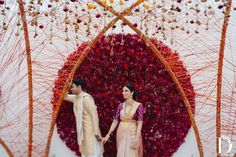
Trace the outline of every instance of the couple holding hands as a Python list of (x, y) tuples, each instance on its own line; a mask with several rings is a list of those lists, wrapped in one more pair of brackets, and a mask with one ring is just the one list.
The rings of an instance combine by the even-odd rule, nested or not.
[(85, 92), (86, 84), (84, 80), (80, 78), (70, 81), (69, 86), (72, 94), (66, 94), (64, 100), (68, 101), (73, 103), (73, 109), (75, 116), (76, 121), (77, 139), (80, 151), (82, 157), (103, 157), (104, 148), (103, 145), (109, 140), (110, 136), (116, 128), (118, 126), (116, 137), (117, 153), (117, 157), (143, 157), (142, 137), (141, 133), (143, 122), (143, 118), (144, 110), (143, 105), (135, 100), (136, 93), (133, 85), (129, 83), (123, 87), (123, 97), (125, 101), (119, 104), (116, 110), (113, 121), (109, 130), (105, 137), (102, 137), (99, 126), (99, 120), (96, 106), (93, 97), (89, 94)]

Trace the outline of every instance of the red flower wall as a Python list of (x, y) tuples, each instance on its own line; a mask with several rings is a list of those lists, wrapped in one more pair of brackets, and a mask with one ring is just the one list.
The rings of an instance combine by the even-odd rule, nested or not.
[[(119, 103), (123, 101), (121, 93), (122, 87), (128, 82), (133, 83), (137, 90), (137, 97), (138, 101), (143, 103), (145, 108), (145, 118), (142, 132), (144, 143), (144, 157), (169, 157), (176, 151), (183, 142), (191, 126), (188, 114), (181, 97), (176, 88), (176, 87), (168, 73), (153, 54), (150, 49), (138, 35), (130, 34), (112, 34), (108, 36), (101, 38), (85, 59), (77, 70), (74, 78), (81, 77), (85, 79), (87, 83), (87, 92), (93, 96), (98, 107), (98, 111), (100, 120), (100, 126), (103, 137), (107, 133), (112, 122), (116, 107)], [(189, 100), (194, 113), (195, 95), (191, 82), (191, 78), (179, 58), (178, 53), (172, 50), (156, 39), (151, 39), (163, 56), (168, 61), (179, 80)], [(72, 151), (75, 151), (79, 156), (79, 149), (77, 144), (75, 120), (71, 103), (63, 101), (57, 120), (57, 129), (60, 137)], [(69, 55), (64, 65), (58, 73), (58, 77), (55, 82), (55, 86), (53, 92), (52, 104), (57, 101), (67, 78), (81, 53), (88, 44), (84, 42), (77, 50)], [(105, 157), (112, 157), (116, 155), (115, 133), (109, 142), (105, 145)]]

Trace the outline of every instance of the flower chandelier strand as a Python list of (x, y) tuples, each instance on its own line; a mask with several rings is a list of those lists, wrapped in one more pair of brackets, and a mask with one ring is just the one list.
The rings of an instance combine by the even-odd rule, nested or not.
[(4, 4), (4, 7), (1, 14), (4, 16), (2, 24), (2, 29), (6, 31), (8, 27), (6, 21), (6, 17), (5, 19), (6, 15), (6, 11), (10, 9), (9, 8), (6, 3), (5, 1), (0, 2), (3, 3), (0, 5)]
[(165, 0), (162, 0), (162, 6), (159, 8), (163, 9), (161, 10), (162, 12), (162, 16), (161, 23), (162, 23), (161, 27), (161, 31), (163, 40), (166, 40), (167, 38), (165, 34), (165, 20), (166, 22), (165, 14), (167, 10), (165, 7)]
[(66, 42), (71, 40), (70, 39), (68, 35), (68, 24), (70, 24), (70, 19), (69, 21), (68, 13), (69, 9), (68, 8), (69, 2), (67, 1), (65, 1), (65, 5), (63, 10), (65, 13), (64, 24), (65, 22), (65, 27), (64, 31), (66, 36), (65, 40)]
[[(15, 34), (15, 35), (17, 38), (20, 34), (20, 25), (21, 27), (20, 18), (18, 15), (17, 19), (18, 17), (17, 22), (17, 30)], [(18, 11), (17, 14), (20, 15), (20, 9), (18, 7)]]
[(196, 23), (195, 21), (196, 28), (195, 33), (198, 34), (199, 32), (199, 27), (201, 24), (201, 23), (199, 19), (199, 12), (200, 14), (199, 4), (198, 0), (196, 1), (198, 2), (196, 2), (194, 10), (196, 15)]

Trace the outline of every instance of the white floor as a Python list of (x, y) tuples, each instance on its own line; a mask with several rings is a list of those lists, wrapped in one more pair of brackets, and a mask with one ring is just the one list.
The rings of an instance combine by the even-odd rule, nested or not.
[[(196, 140), (195, 139), (194, 133), (192, 128), (191, 128), (185, 139), (185, 144), (184, 142), (173, 156), (174, 157), (199, 157)], [(63, 156), (70, 157), (76, 157), (75, 153), (73, 152), (68, 148), (66, 146), (62, 141), (57, 133), (56, 128), (54, 130), (53, 139), (51, 145), (50, 154), (49, 152), (49, 157), (65, 157)]]
[[(184, 142), (173, 156), (174, 157), (199, 157), (198, 152), (197, 145), (194, 134), (193, 129), (191, 128), (185, 139), (185, 144)], [(50, 150), (49, 157), (76, 157), (75, 153), (68, 148), (65, 144), (60, 138), (57, 132), (57, 130), (55, 127), (54, 131)], [(8, 156), (4, 149), (0, 146), (0, 156), (3, 157), (8, 157)]]

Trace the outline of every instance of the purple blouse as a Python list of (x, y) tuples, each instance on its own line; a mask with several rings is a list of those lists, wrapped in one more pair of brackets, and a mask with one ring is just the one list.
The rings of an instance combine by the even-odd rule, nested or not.
[[(139, 121), (143, 121), (144, 108), (142, 104), (140, 104), (137, 109), (132, 119), (135, 120)], [(123, 103), (120, 103), (117, 108), (116, 111), (114, 118), (116, 120), (120, 121), (120, 113), (123, 108)]]

